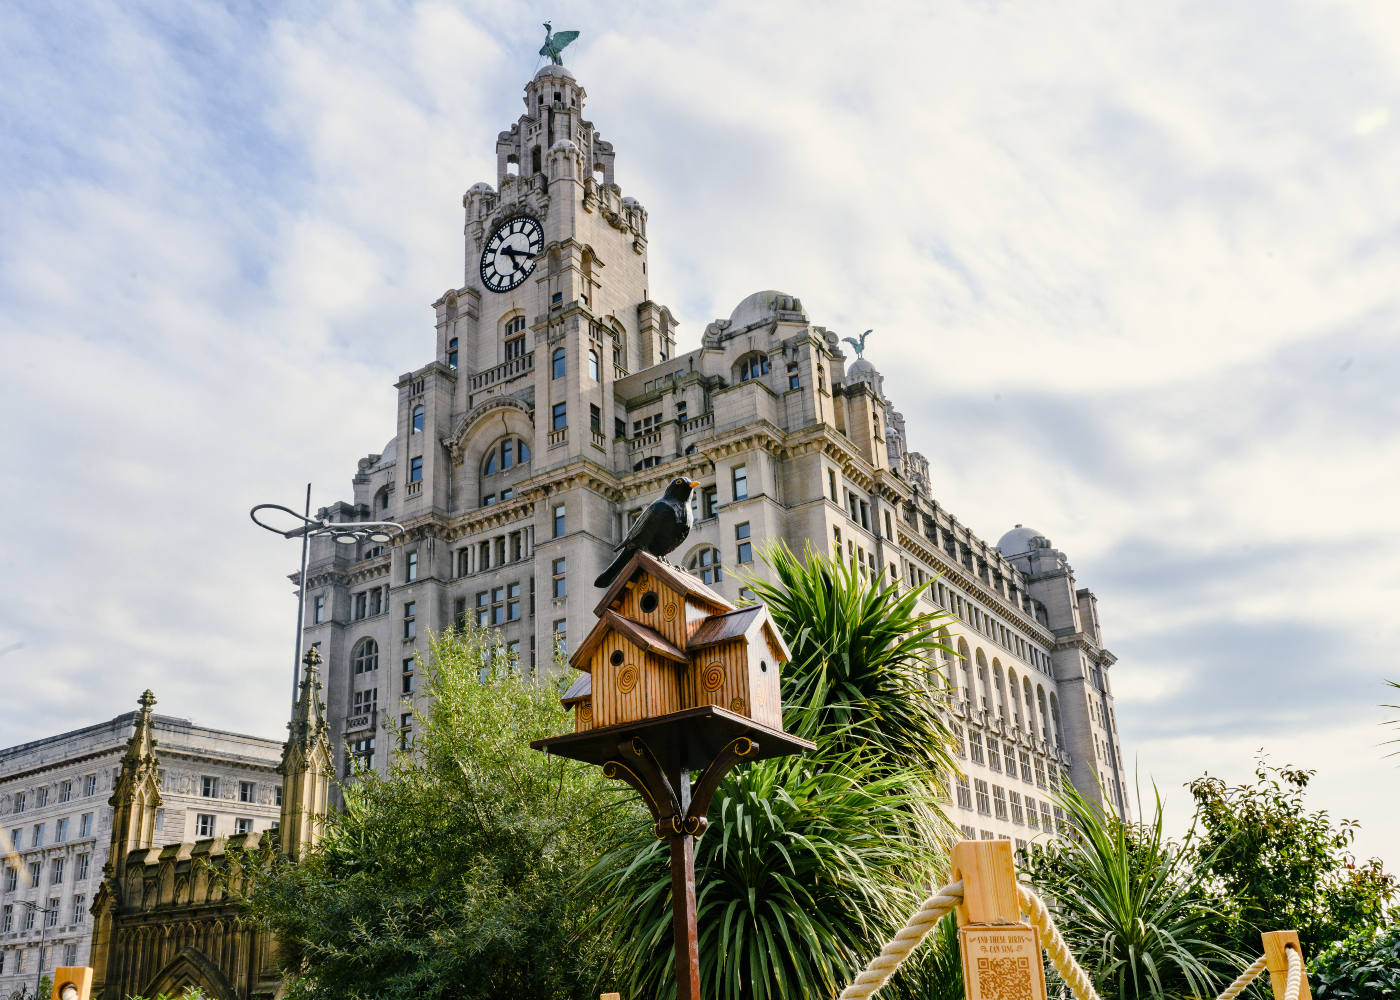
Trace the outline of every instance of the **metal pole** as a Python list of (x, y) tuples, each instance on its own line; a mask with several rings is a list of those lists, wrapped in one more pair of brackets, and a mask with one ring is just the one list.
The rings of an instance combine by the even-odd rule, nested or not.
[[(299, 693), (301, 657), (304, 632), (304, 613), (309, 541), (309, 533), (303, 533), (303, 543), (301, 561), (294, 663), (293, 708), (295, 706)], [(305, 509), (305, 515), (309, 520), (311, 497), (311, 484), (308, 482)]]
[(28, 904), (44, 915), (41, 927), (41, 937), (35, 994), (37, 999), (42, 996), (42, 982), (45, 960), (45, 944), (47, 928), (47, 917), (48, 909), (40, 907), (34, 903)]

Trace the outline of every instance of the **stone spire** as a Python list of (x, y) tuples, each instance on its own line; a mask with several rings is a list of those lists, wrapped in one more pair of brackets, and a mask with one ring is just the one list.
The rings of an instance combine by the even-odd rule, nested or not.
[(284, 777), (279, 828), (281, 849), (287, 856), (296, 857), (319, 837), (327, 809), (329, 781), (332, 770), (331, 748), (324, 704), (320, 696), (321, 684), (318, 671), (323, 659), (314, 645), (303, 658), (305, 668), (299, 696), (293, 710), (279, 771)]
[(152, 691), (148, 688), (138, 699), (139, 710), (132, 733), (121, 761), (120, 774), (108, 803), (113, 809), (110, 849), (107, 867), (119, 882), (124, 873), (128, 856), (133, 851), (151, 848), (154, 844), (156, 810), (162, 805), (158, 776), (159, 759), (154, 754), (157, 743), (153, 733), (153, 709), (157, 701)]

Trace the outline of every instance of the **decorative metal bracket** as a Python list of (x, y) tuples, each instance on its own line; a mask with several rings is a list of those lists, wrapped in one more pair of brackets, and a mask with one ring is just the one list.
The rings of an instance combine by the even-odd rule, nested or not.
[(693, 789), (688, 808), (682, 811), (680, 798), (647, 745), (640, 737), (629, 737), (619, 742), (617, 748), (620, 760), (610, 760), (603, 765), (603, 776), (624, 781), (638, 791), (652, 814), (655, 834), (659, 839), (688, 835), (699, 839), (709, 826), (706, 816), (714, 794), (722, 780), (734, 765), (758, 751), (758, 744), (748, 737), (738, 737), (726, 745), (707, 766)]

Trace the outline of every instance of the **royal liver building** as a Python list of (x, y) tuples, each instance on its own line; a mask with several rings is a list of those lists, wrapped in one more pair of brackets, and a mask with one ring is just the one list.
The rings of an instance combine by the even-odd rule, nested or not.
[(904, 448), (909, 434), (871, 361), (849, 363), (837, 334), (811, 322), (797, 296), (758, 290), (705, 329), (698, 346), (679, 350), (672, 313), (649, 295), (647, 211), (616, 183), (614, 149), (584, 116), (586, 92), (567, 68), (550, 64), (524, 87), (525, 112), (496, 140), (497, 176), (466, 191), (464, 279), (435, 302), (435, 344), (427, 362), (399, 377), (396, 436), (357, 464), (352, 499), (328, 509), (338, 521), (394, 519), (407, 531), (390, 546), (318, 540), (311, 556), (306, 632), (327, 659), (326, 696), (342, 772), (356, 759), (383, 769), (390, 727), (408, 723), (427, 635), (463, 621), (488, 625), (498, 633), (502, 655), (540, 671), (592, 625), (593, 586), (632, 519), (678, 475), (696, 479), (694, 531), (674, 558), (732, 600), (744, 596), (741, 573), (767, 573), (756, 552), (775, 537), (853, 559), (872, 577), (912, 586), (936, 577), (927, 599), (950, 612), (949, 643), (963, 654), (935, 665), (952, 691), (950, 710), (963, 743), (966, 775), (952, 788), (953, 812), (967, 836), (1030, 840), (1051, 832), (1055, 813), (1045, 794), (1062, 773), (1087, 794), (1123, 812), (1127, 802), (1105, 649), (1092, 592), (1078, 587), (1066, 557), (1037, 532), (1018, 526), (990, 546), (934, 500), (925, 458)]

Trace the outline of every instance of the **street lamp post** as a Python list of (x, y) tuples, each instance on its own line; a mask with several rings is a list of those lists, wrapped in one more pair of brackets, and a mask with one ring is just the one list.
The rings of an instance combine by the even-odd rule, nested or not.
[[(284, 506), (276, 504), (260, 504), (250, 509), (250, 518), (259, 526), (289, 539), (298, 537), (302, 538), (302, 548), (294, 664), (293, 705), (299, 692), (303, 637), (309, 542), (312, 537), (333, 536), (337, 543), (352, 545), (366, 540), (378, 543), (389, 543), (395, 534), (405, 534), (403, 527), (391, 521), (375, 522), (351, 522), (337, 523), (323, 517), (313, 519), (309, 516), (311, 485), (307, 485), (306, 514), (300, 514)], [(267, 509), (285, 512), (303, 523), (285, 532), (258, 519), (258, 512)]]
[(41, 936), (35, 994), (36, 998), (41, 997), (42, 982), (45, 960), (45, 946), (48, 923), (47, 918), (48, 913), (58, 913), (59, 909), (42, 907), (36, 902), (25, 900), (17, 900), (32, 910), (44, 914), (45, 918), (41, 924)]

